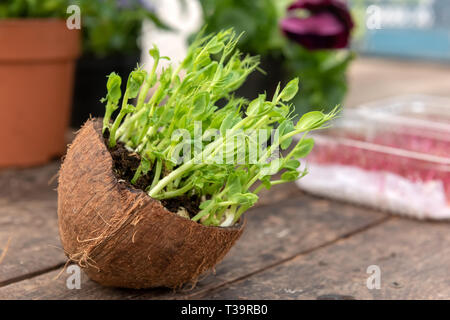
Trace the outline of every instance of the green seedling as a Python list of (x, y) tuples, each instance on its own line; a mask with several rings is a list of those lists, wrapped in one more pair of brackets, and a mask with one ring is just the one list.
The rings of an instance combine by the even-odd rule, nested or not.
[[(127, 149), (140, 155), (142, 161), (130, 183), (136, 183), (141, 176), (151, 173), (152, 181), (145, 189), (150, 197), (161, 200), (184, 196), (200, 198), (199, 212), (191, 219), (209, 226), (230, 226), (237, 222), (243, 213), (258, 201), (258, 194), (262, 189), (301, 178), (307, 170), (299, 170), (300, 164), (299, 159), (304, 157), (313, 149), (314, 141), (306, 136), (310, 131), (324, 128), (337, 114), (338, 108), (327, 114), (317, 111), (304, 114), (297, 123), (292, 122), (294, 106), (288, 102), (297, 94), (299, 79), (293, 79), (282, 89), (279, 85), (271, 100), (261, 93), (253, 102), (237, 97), (233, 93), (259, 65), (258, 57), (243, 56), (236, 48), (239, 37), (230, 29), (214, 35), (198, 35), (189, 48), (186, 58), (175, 68), (171, 65), (157, 74), (157, 68), (162, 58), (156, 46), (149, 52), (155, 62), (149, 73), (139, 67), (129, 75), (119, 114), (111, 124), (110, 119), (113, 112), (119, 108), (121, 78), (113, 72), (108, 78), (105, 115), (103, 131), (109, 130), (109, 146), (114, 148), (119, 140)], [(296, 135), (302, 137), (294, 143), (292, 138)], [(154, 93), (147, 99), (150, 89)], [(136, 105), (130, 103), (136, 97)]]

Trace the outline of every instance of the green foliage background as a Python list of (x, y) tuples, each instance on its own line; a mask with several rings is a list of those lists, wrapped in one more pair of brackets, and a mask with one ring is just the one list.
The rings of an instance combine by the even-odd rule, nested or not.
[(281, 68), (282, 79), (276, 79), (284, 83), (294, 77), (300, 77), (300, 90), (293, 101), (296, 106), (296, 111), (299, 115), (311, 110), (320, 110), (329, 111), (342, 102), (347, 91), (346, 71), (349, 63), (353, 57), (353, 53), (346, 50), (328, 50), (310, 51), (291, 41), (284, 36), (280, 30), (279, 25), (280, 20), (286, 16), (286, 8), (293, 0), (263, 0), (253, 1), (231, 0), (200, 0), (205, 18), (206, 32), (215, 32), (232, 26), (238, 33), (244, 32), (238, 46), (241, 51), (261, 55), (279, 63), (275, 67)]
[(0, 19), (11, 18), (64, 18), (66, 15), (66, 9), (69, 4), (69, 0), (2, 0), (0, 4)]
[(162, 28), (166, 28), (152, 11), (142, 5), (142, 1), (136, 0), (121, 1), (119, 0), (1, 0), (0, 7), (0, 19), (11, 18), (60, 18), (64, 19), (68, 17), (66, 10), (69, 5), (74, 4), (79, 6), (81, 10), (81, 19), (83, 35), (83, 47), (84, 53), (101, 57), (108, 55), (134, 53), (139, 51), (138, 42), (142, 23), (145, 19), (149, 19)]

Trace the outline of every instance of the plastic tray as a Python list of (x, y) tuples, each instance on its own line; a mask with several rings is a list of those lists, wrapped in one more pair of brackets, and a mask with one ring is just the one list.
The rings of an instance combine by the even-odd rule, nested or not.
[(314, 135), (316, 146), (306, 160), (309, 174), (297, 182), (301, 188), (312, 193), (363, 204), (395, 213), (408, 215), (419, 218), (440, 219), (450, 219), (450, 99), (421, 96), (405, 96), (381, 101), (365, 105), (355, 111), (348, 112), (331, 128)]

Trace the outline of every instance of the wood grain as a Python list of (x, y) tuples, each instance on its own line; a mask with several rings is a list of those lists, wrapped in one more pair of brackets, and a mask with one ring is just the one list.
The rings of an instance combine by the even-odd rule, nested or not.
[[(399, 218), (392, 218), (387, 222), (350, 238), (343, 239), (334, 244), (297, 258), (287, 263), (221, 288), (214, 292), (208, 292), (194, 297), (200, 299), (396, 299), (450, 299), (450, 293), (450, 227), (450, 223), (422, 222)], [(366, 283), (368, 277), (367, 268), (372, 265), (379, 266), (381, 273), (381, 289), (368, 290)]]
[(234, 281), (283, 262), (303, 253), (308, 252), (341, 238), (363, 230), (387, 218), (384, 214), (366, 209), (304, 195), (279, 204), (256, 208), (248, 212), (247, 229), (241, 239), (221, 264), (217, 266), (216, 274), (207, 276), (196, 285), (195, 289), (185, 288), (175, 293), (171, 290), (163, 289), (135, 291), (105, 288), (85, 278), (82, 283), (82, 289), (73, 291), (66, 288), (65, 281), (68, 275), (64, 274), (59, 280), (53, 280), (58, 272), (49, 273), (0, 288), (0, 299), (127, 299), (131, 298), (140, 299), (186, 299), (223, 285), (229, 282)]
[(56, 220), (56, 200), (55, 183), (49, 185), (49, 182), (59, 168), (59, 162), (55, 162), (43, 167), (25, 170), (15, 170), (3, 171), (0, 175), (0, 255), (9, 239), (11, 241), (0, 265), (0, 286), (43, 272), (56, 268), (66, 261), (59, 241)]
[(350, 66), (348, 75), (349, 85), (349, 91), (346, 99), (343, 105), (346, 107), (355, 107), (373, 100), (407, 94), (423, 94), (450, 97), (450, 91), (448, 85), (450, 82), (450, 65), (446, 64), (420, 61), (393, 59), (385, 59), (361, 57), (353, 62)]
[[(3, 255), (3, 250), (10, 240), (10, 244), (0, 264), (0, 287), (13, 282), (28, 278), (55, 268), (64, 264), (66, 260), (59, 238), (57, 223), (57, 195), (55, 189), (57, 185), (57, 175), (60, 165), (60, 161), (55, 161), (47, 165), (28, 169), (16, 169), (4, 170), (0, 172), (0, 256)], [(257, 206), (269, 205), (302, 193), (293, 185), (283, 185), (271, 191), (263, 191), (261, 199)]]

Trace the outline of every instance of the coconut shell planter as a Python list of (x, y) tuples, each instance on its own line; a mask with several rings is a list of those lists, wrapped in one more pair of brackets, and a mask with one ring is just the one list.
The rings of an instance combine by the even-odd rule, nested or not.
[[(70, 252), (69, 258), (79, 262), (85, 269), (90, 278), (104, 285), (137, 288), (162, 286), (174, 287), (186, 282), (195, 281), (199, 274), (213, 267), (228, 251), (242, 233), (244, 224), (226, 228), (208, 227), (173, 213), (163, 207), (160, 202), (151, 198), (143, 191), (135, 188), (126, 181), (120, 181), (113, 170), (113, 160), (103, 139), (101, 121), (89, 120), (80, 131), (68, 151), (60, 172), (58, 195), (58, 211), (61, 240), (66, 252)], [(82, 241), (93, 237), (98, 237), (90, 241)]]
[[(189, 48), (187, 56), (176, 68), (168, 67), (157, 76), (156, 69), (161, 57), (156, 46), (149, 52), (155, 62), (150, 72), (137, 68), (130, 73), (122, 96), (121, 88), (122, 78), (113, 72), (107, 80), (106, 109), (104, 119), (88, 119), (69, 148), (60, 170), (58, 192), (58, 212), (60, 236), (66, 254), (70, 261), (78, 263), (91, 279), (103, 285), (128, 288), (179, 287), (186, 283), (195, 283), (201, 274), (213, 268), (226, 254), (242, 234), (245, 224), (243, 213), (257, 202), (260, 189), (297, 179), (305, 173), (298, 170), (300, 163), (297, 159), (306, 156), (313, 146), (313, 140), (304, 137), (310, 131), (323, 127), (336, 113), (309, 112), (294, 124), (290, 115), (293, 108), (288, 102), (298, 91), (298, 79), (291, 80), (283, 89), (279, 87), (271, 100), (266, 100), (264, 93), (251, 102), (231, 95), (258, 65), (258, 59), (248, 56), (244, 57), (235, 50), (237, 38), (231, 29), (212, 35), (199, 35)], [(291, 147), (293, 135), (304, 134), (302, 138)], [(114, 120), (110, 119), (113, 112), (120, 107), (120, 112)], [(214, 106), (219, 100), (228, 102), (221, 108)], [(148, 91), (155, 88), (152, 96), (147, 100)], [(280, 150), (290, 150), (283, 157)], [(136, 105), (129, 104), (135, 97)], [(263, 145), (271, 139), (269, 147)]]

